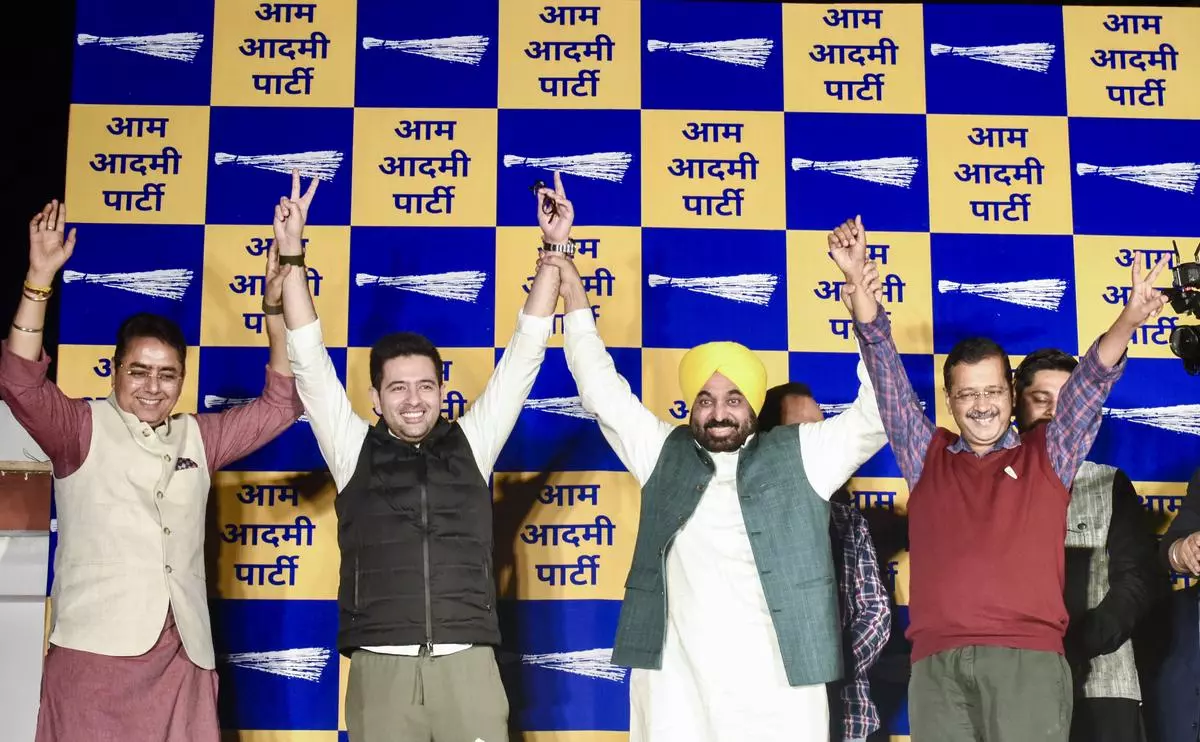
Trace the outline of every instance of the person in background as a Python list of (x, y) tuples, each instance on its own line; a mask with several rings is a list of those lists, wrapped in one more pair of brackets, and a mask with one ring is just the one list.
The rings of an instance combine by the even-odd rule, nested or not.
[(286, 355), (281, 311), (282, 278), (275, 247), (268, 254), (263, 304), (270, 349), (263, 395), (247, 404), (217, 413), (174, 413), (185, 378), (187, 346), (182, 331), (172, 320), (152, 314), (135, 314), (121, 324), (111, 362), (112, 393), (104, 400), (71, 399), (46, 377), (49, 358), (42, 348), (42, 332), (53, 279), (75, 250), (76, 229), (64, 237), (66, 206), (52, 201), (30, 224), (30, 265), (15, 318), (0, 353), (0, 396), (52, 462), (59, 539), (54, 561), (50, 645), (45, 659), (36, 742), (115, 740), (134, 742), (218, 742), (217, 679), (207, 600), (204, 553), (206, 507), (213, 472), (260, 449), (287, 429), (303, 412)]
[(1200, 578), (1200, 467), (1192, 474), (1182, 504), (1161, 540), (1161, 558), (1164, 565), (1174, 571), (1186, 588), (1172, 591), (1166, 603), (1164, 631), (1167, 637), (1161, 665), (1155, 669), (1148, 714), (1151, 742), (1197, 742), (1200, 738)]
[[(842, 630), (842, 651), (846, 679), (829, 684), (831, 739), (840, 742), (863, 742), (882, 725), (872, 698), (868, 675), (887, 643), (891, 633), (891, 613), (888, 595), (879, 575), (879, 564), (866, 519), (851, 499), (847, 488), (843, 485), (830, 498), (830, 536), (838, 583)], [(759, 417), (759, 430), (764, 434), (777, 426), (821, 422), (825, 415), (806, 384), (791, 382), (768, 389)]]
[[(1075, 695), (1071, 742), (1142, 742), (1145, 738), (1141, 709), (1142, 697), (1132, 639), (1136, 625), (1149, 613), (1165, 585), (1165, 574), (1158, 562), (1153, 528), (1128, 475), (1114, 467), (1083, 461), (1072, 484), (1067, 520), (1064, 599), (1070, 621), (1063, 645), (1073, 676)], [(1017, 429), (1024, 434), (1054, 417), (1062, 388), (1078, 366), (1078, 360), (1059, 349), (1046, 348), (1027, 354), (1014, 373)]]

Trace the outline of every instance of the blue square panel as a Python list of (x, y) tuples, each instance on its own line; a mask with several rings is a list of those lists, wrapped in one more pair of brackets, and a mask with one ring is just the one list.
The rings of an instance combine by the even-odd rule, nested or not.
[[(835, 353), (811, 353), (791, 352), (789, 356), (789, 379), (807, 384), (812, 391), (814, 400), (820, 405), (827, 419), (842, 412), (854, 402), (859, 392), (859, 383), (856, 370), (859, 359), (859, 354)], [(924, 405), (928, 417), (932, 420), (934, 415), (935, 393), (933, 357), (925, 355), (902, 355), (901, 360), (915, 393)], [(902, 477), (889, 443), (882, 449), (862, 465), (854, 475), (860, 477)]]
[(1010, 353), (1024, 354), (1049, 345), (1073, 354), (1078, 346), (1073, 239), (1069, 236), (1036, 236), (935, 234), (930, 237), (933, 286), (934, 353), (948, 353), (956, 343), (968, 337), (983, 336), (992, 338)]
[[(75, 5), (76, 19), (71, 100), (76, 103), (152, 105), (208, 105), (210, 98), (214, 6), (212, 1), (165, 3), (156, 0), (80, 0)], [(35, 27), (14, 33), (37, 32)], [(65, 8), (45, 9), (60, 14)]]
[[(265, 348), (204, 347), (200, 348), (200, 372), (197, 407), (199, 412), (219, 412), (244, 403), (261, 396), (265, 382), (269, 350)], [(305, 419), (297, 421), (275, 439), (256, 451), (224, 468), (231, 471), (310, 471), (327, 469), (310, 426)], [(346, 373), (346, 350), (341, 348), (332, 348), (329, 352), (338, 376), (344, 386)]]
[(399, 331), (419, 332), (429, 338), (435, 345), (450, 347), (493, 347), (494, 335), (495, 230), (491, 228), (423, 228), (352, 227), (351, 236), (349, 322), (349, 346), (370, 347), (383, 335)]
[(201, 290), (204, 234), (204, 226), (121, 225), (85, 224), (78, 227), (78, 248), (62, 272), (61, 316), (77, 320), (63, 322), (60, 331), (60, 343), (67, 344), (113, 345), (120, 325), (130, 314), (148, 312), (164, 316), (179, 324), (190, 347), (200, 343)]
[(1200, 121), (1072, 118), (1068, 121), (1071, 153), (1071, 183), (1075, 234), (1159, 236), (1200, 235), (1200, 199), (1196, 194), (1200, 178)]
[(498, 656), (510, 703), (510, 715), (522, 730), (563, 731), (627, 731), (629, 722), (628, 668), (613, 665), (604, 660), (611, 654), (621, 605), (620, 601), (580, 600), (525, 600), (500, 602), (499, 608), (502, 634), (506, 641)]
[(647, 109), (778, 111), (783, 109), (782, 7), (776, 3), (684, 2), (673, 0), (668, 2), (642, 2), (642, 105)]
[(273, 218), (273, 206), (290, 192), (292, 169), (299, 169), (306, 189), (311, 176), (322, 180), (308, 218), (309, 225), (346, 225), (350, 224), (351, 150), (353, 135), (353, 108), (290, 109), (214, 107), (211, 112), (207, 193), (207, 223), (212, 224), (270, 224)]
[[(582, 408), (577, 387), (566, 364), (562, 349), (547, 349), (543, 363), (523, 410), (498, 459), (495, 470), (505, 472), (584, 471), (627, 471), (608, 444), (594, 418)], [(608, 348), (616, 369), (630, 384), (633, 394), (640, 396), (641, 378), (641, 351), (637, 348)], [(504, 350), (496, 349), (497, 363)]]
[(447, 108), (495, 107), (497, 103), (497, 78), (498, 4), (496, 0), (455, 0), (450, 10), (445, 3), (397, 2), (393, 0), (359, 0), (357, 5), (359, 34), (355, 71), (355, 105), (365, 107)]
[(338, 625), (338, 607), (335, 601), (287, 600), (225, 600), (212, 601), (214, 645), (218, 656), (220, 691), (218, 704), (222, 728), (244, 730), (313, 730), (336, 731), (338, 727), (339, 661), (335, 643)]
[(789, 229), (829, 229), (869, 208), (871, 226), (874, 230), (923, 232), (929, 229), (928, 169), (925, 119), (924, 115), (785, 113), (785, 149), (787, 160), (787, 225)]
[(1104, 405), (1104, 422), (1087, 459), (1121, 468), (1133, 481), (1182, 482), (1190, 479), (1200, 460), (1200, 409), (1197, 377), (1187, 375), (1180, 360), (1174, 359), (1153, 359), (1131, 358)]
[(640, 222), (641, 175), (640, 166), (641, 139), (640, 111), (554, 111), (501, 109), (499, 115), (498, 226), (526, 226), (534, 224), (536, 206), (529, 189), (536, 179), (552, 184), (553, 170), (562, 171), (566, 195), (575, 204), (578, 222), (594, 226), (638, 226)]
[(755, 350), (788, 350), (786, 235), (783, 231), (750, 231), (643, 228), (642, 262), (644, 275), (642, 324), (643, 346), (659, 348), (689, 348), (708, 341), (723, 340), (739, 342)]
[(1062, 10), (1053, 5), (933, 4), (924, 6), (924, 22), (927, 111), (931, 113), (958, 114), (1010, 114), (1064, 116), (1067, 111)]

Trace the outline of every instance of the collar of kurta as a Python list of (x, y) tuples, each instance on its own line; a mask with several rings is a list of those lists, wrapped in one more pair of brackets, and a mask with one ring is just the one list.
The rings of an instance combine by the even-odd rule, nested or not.
[(120, 417), (135, 440), (143, 441), (152, 437), (164, 443), (174, 444), (182, 426), (173, 424), (173, 416), (168, 416), (164, 422), (156, 426), (151, 425), (138, 419), (135, 415), (121, 408), (117, 402), (114, 392), (107, 397), (107, 401)]

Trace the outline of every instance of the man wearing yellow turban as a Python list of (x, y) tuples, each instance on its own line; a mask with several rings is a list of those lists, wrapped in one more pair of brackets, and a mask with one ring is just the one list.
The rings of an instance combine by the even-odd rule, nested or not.
[(838, 598), (829, 537), (829, 497), (886, 442), (867, 372), (859, 363), (859, 396), (846, 412), (822, 422), (783, 426), (759, 434), (755, 412), (763, 402), (768, 379), (762, 361), (749, 349), (735, 342), (710, 342), (689, 350), (679, 366), (679, 384), (690, 412), (688, 425), (669, 425), (642, 404), (616, 369), (597, 332), (583, 284), (571, 259), (551, 254), (542, 258), (560, 269), (560, 291), (565, 303), (565, 355), (585, 408), (596, 416), (606, 439), (642, 487), (641, 516), (611, 661), (632, 668), (630, 742), (702, 741), (707, 742), (823, 742), (829, 739), (829, 712), (825, 684), (843, 677)]

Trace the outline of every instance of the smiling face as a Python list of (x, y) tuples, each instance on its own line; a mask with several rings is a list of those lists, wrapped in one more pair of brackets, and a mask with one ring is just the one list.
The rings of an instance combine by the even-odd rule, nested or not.
[(1017, 403), (1017, 417), (1018, 427), (1022, 430), (1028, 430), (1043, 422), (1051, 420), (1055, 413), (1060, 391), (1070, 376), (1070, 372), (1056, 369), (1046, 369), (1035, 372), (1030, 382), (1022, 391)]
[(1012, 392), (1003, 361), (1000, 357), (990, 356), (973, 363), (961, 362), (953, 366), (949, 373), (950, 385), (947, 391), (947, 402), (964, 440), (977, 452), (987, 451), (1000, 440), (1010, 427), (1013, 405)]
[(691, 407), (690, 426), (693, 436), (700, 445), (710, 452), (726, 452), (738, 450), (757, 428), (757, 416), (740, 390), (726, 377), (718, 373), (713, 375), (698, 394)]
[(440, 369), (436, 370), (432, 359), (424, 355), (404, 355), (391, 358), (382, 364), (382, 376), (378, 389), (371, 388), (371, 397), (375, 412), (383, 418), (392, 434), (403, 441), (415, 444), (423, 440), (434, 427), (441, 413), (442, 402)]
[(169, 417), (180, 396), (184, 371), (183, 363), (177, 350), (159, 339), (147, 337), (138, 337), (130, 340), (117, 364), (117, 370), (112, 377), (112, 386), (118, 406), (138, 419), (153, 426), (159, 425)]

